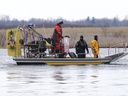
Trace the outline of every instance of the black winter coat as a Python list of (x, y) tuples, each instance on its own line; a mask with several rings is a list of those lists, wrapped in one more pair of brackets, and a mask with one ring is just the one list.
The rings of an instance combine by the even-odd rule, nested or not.
[(85, 53), (85, 48), (88, 54), (89, 53), (88, 46), (85, 40), (79, 40), (76, 44), (75, 46), (76, 50), (77, 55), (78, 54), (81, 53)]

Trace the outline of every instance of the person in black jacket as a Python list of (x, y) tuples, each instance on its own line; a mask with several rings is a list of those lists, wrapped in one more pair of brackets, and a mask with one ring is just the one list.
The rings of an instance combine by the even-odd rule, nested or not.
[(78, 58), (85, 58), (86, 57), (86, 53), (85, 50), (86, 48), (87, 54), (89, 53), (88, 46), (86, 42), (83, 38), (83, 36), (80, 36), (80, 40), (78, 41), (77, 42), (75, 46), (77, 55), (78, 55)]

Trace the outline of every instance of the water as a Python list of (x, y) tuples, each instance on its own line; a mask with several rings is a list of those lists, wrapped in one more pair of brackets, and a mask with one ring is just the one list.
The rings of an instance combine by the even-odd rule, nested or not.
[[(7, 56), (6, 50), (2, 49), (0, 51), (0, 59), (1, 57), (0, 64), (0, 78), (1, 76), (0, 83), (0, 96), (128, 96), (128, 63), (127, 56), (111, 64), (104, 65), (106, 64), (100, 65), (89, 65), (79, 66), (75, 65), (67, 66), (55, 66), (41, 65), (35, 66), (37, 65), (25, 66), (17, 66), (13, 60), (12, 59), (12, 58)], [(102, 56), (107, 54), (107, 53), (106, 49), (102, 49), (101, 57)]]

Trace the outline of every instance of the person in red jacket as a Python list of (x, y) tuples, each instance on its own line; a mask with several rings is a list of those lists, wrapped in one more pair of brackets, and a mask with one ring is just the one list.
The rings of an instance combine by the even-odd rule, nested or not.
[(52, 38), (52, 42), (53, 48), (52, 52), (55, 53), (61, 53), (63, 51), (62, 44), (62, 37), (63, 39), (62, 32), (62, 26), (61, 26), (63, 23), (63, 21), (58, 22), (55, 26), (54, 31)]

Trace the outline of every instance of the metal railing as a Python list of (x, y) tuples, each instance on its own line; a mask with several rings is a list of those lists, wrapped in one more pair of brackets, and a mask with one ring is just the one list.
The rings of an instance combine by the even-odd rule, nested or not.
[[(111, 55), (111, 49), (114, 48), (113, 51), (114, 50), (114, 54), (120, 53), (123, 52), (127, 52), (128, 43), (126, 42), (118, 42), (120, 43), (115, 43), (110, 45), (106, 48), (108, 48), (108, 56), (110, 56)], [(112, 54), (113, 52), (112, 50)], [(119, 45), (120, 45), (120, 46), (119, 47)]]

